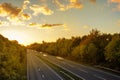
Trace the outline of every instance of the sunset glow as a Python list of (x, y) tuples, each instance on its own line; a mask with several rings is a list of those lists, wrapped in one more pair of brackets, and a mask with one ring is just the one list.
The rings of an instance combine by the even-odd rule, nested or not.
[(27, 44), (26, 41), (27, 37), (28, 38), (26, 34), (22, 33), (23, 32), (16, 31), (12, 30), (14, 31), (10, 30), (12, 31), (6, 31), (2, 34), (10, 40), (16, 40), (21, 44), (27, 45), (25, 44)]
[(82, 36), (88, 34), (90, 30), (95, 29), (97, 29), (103, 32), (108, 33), (116, 33), (120, 32), (120, 1), (118, 0), (15, 0), (17, 1), (11, 0), (0, 0), (0, 34), (10, 39), (11, 40), (16, 40), (20, 43), (25, 45), (30, 44), (36, 42), (41, 43), (43, 40), (48, 42), (58, 40), (56, 39), (64, 37), (67, 38), (71, 38), (71, 36)]

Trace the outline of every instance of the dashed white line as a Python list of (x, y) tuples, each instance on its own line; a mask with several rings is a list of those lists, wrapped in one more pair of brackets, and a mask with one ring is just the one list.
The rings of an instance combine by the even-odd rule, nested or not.
[(59, 65), (56, 65), (67, 71), (80, 78), (83, 80), (87, 80), (86, 79), (78, 75), (71, 71), (66, 68), (63, 67)]
[(68, 77), (72, 80), (76, 80), (64, 72), (63, 71), (59, 71)]
[(80, 69), (79, 70), (85, 73), (89, 73), (87, 71)]
[(100, 79), (105, 80), (107, 80), (105, 78), (98, 76), (94, 74), (94, 76)]
[(45, 77), (42, 73), (42, 78), (46, 78)]

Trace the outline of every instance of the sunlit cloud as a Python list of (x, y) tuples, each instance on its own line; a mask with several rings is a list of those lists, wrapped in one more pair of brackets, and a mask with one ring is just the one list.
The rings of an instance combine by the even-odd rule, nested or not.
[(34, 11), (33, 15), (37, 16), (38, 14), (51, 15), (54, 13), (53, 11), (46, 6), (35, 5), (31, 5), (33, 6), (30, 6), (30, 9)]
[(92, 3), (96, 3), (96, 0), (88, 0)]
[(79, 0), (70, 0), (70, 4), (66, 7), (69, 9), (74, 8), (82, 9), (83, 7), (83, 6), (80, 1), (79, 3)]
[(11, 25), (17, 26), (19, 27), (20, 26), (26, 26), (26, 24), (25, 23), (21, 21), (17, 22), (15, 21), (10, 22)]
[(63, 26), (63, 24), (42, 24), (41, 28), (42, 26), (42, 28), (49, 27), (49, 28), (52, 27)]
[(22, 19), (25, 20), (30, 20), (31, 18), (31, 16), (27, 14), (23, 13), (22, 15)]
[(120, 3), (120, 0), (108, 0), (111, 2), (116, 3)]
[(5, 18), (8, 20), (10, 21), (8, 22), (20, 22), (22, 20), (20, 18), (16, 16), (17, 17), (13, 17), (9, 16)]
[(25, 4), (26, 6), (29, 2), (30, 1), (26, 0), (24, 2), (24, 8), (22, 9), (12, 5), (13, 4), (8, 3), (4, 3), (0, 4), (0, 15), (1, 17), (5, 17), (7, 19), (11, 22), (15, 21), (18, 22), (24, 20), (30, 20), (31, 16), (27, 14), (23, 13), (23, 9), (25, 9)]
[(91, 27), (87, 25), (84, 25), (83, 28), (85, 29), (89, 29)]
[(114, 10), (120, 11), (120, 0), (108, 0), (109, 5), (110, 4), (112, 3), (116, 4), (116, 8)]
[(29, 26), (32, 27), (36, 27), (42, 29), (46, 28), (49, 29), (47, 28), (59, 27), (63, 27), (67, 29), (67, 25), (65, 24), (40, 24), (33, 22), (34, 23), (29, 23)]
[(65, 11), (67, 9), (65, 5), (61, 4), (59, 0), (56, 0), (54, 1), (57, 6), (58, 6), (61, 11)]
[(63, 24), (63, 28), (64, 26), (63, 31), (68, 31), (66, 32), (70, 31), (70, 29), (67, 24)]
[(58, 6), (60, 11), (65, 11), (73, 8), (82, 9), (83, 7), (83, 6), (79, 0), (69, 0), (68, 3), (70, 4), (65, 5), (61, 3), (60, 4), (60, 0), (55, 0), (55, 4)]
[(38, 0), (41, 2), (46, 2), (46, 0)]
[(38, 24), (33, 22), (34, 23), (29, 23), (29, 26), (32, 27), (38, 26)]
[(6, 16), (10, 16), (12, 18), (17, 17), (21, 11), (21, 9), (12, 5), (9, 3), (4, 3), (0, 4), (0, 16), (5, 17)]
[(9, 22), (5, 21), (1, 21), (0, 19), (0, 24), (1, 28), (3, 26), (9, 26)]
[(24, 0), (22, 8), (23, 10), (28, 8), (27, 5), (31, 2), (28, 0)]
[(0, 26), (2, 26), (3, 22), (1, 20), (0, 22)]

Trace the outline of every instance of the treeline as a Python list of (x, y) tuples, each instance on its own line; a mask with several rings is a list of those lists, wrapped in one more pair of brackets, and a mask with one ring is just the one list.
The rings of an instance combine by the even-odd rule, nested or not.
[(23, 46), (19, 45), (17, 41), (10, 41), (6, 38), (4, 38), (1, 34), (0, 37), (0, 80), (27, 80), (26, 75), (26, 70), (27, 72), (26, 65), (26, 48)]
[(70, 39), (61, 38), (59, 39), (55, 42), (44, 42), (44, 40), (42, 44), (35, 43), (28, 46), (28, 48), (33, 49), (39, 51), (45, 52), (52, 55), (59, 56), (70, 59), (74, 60), (79, 62), (86, 63), (94, 65), (100, 65), (115, 69), (120, 70), (120, 33), (110, 34), (101, 33), (101, 32), (95, 29), (93, 29), (89, 34), (82, 37), (73, 37)]

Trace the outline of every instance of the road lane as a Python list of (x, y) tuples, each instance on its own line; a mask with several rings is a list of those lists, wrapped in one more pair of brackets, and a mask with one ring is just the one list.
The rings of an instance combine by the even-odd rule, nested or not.
[(54, 56), (49, 56), (51, 55), (43, 56), (41, 53), (40, 56), (57, 65), (63, 67), (63, 68), (68, 70), (73, 73), (81, 77), (82, 77), (87, 80), (120, 80), (120, 77), (116, 75), (110, 73), (100, 70), (90, 67), (89, 67), (76, 63), (75, 62), (63, 59), (62, 60), (58, 59)]
[(55, 72), (50, 68), (40, 59), (34, 54), (37, 54), (33, 51), (29, 50), (27, 56), (27, 76), (28, 80), (61, 80), (62, 79), (59, 75), (55, 74), (57, 73)]

